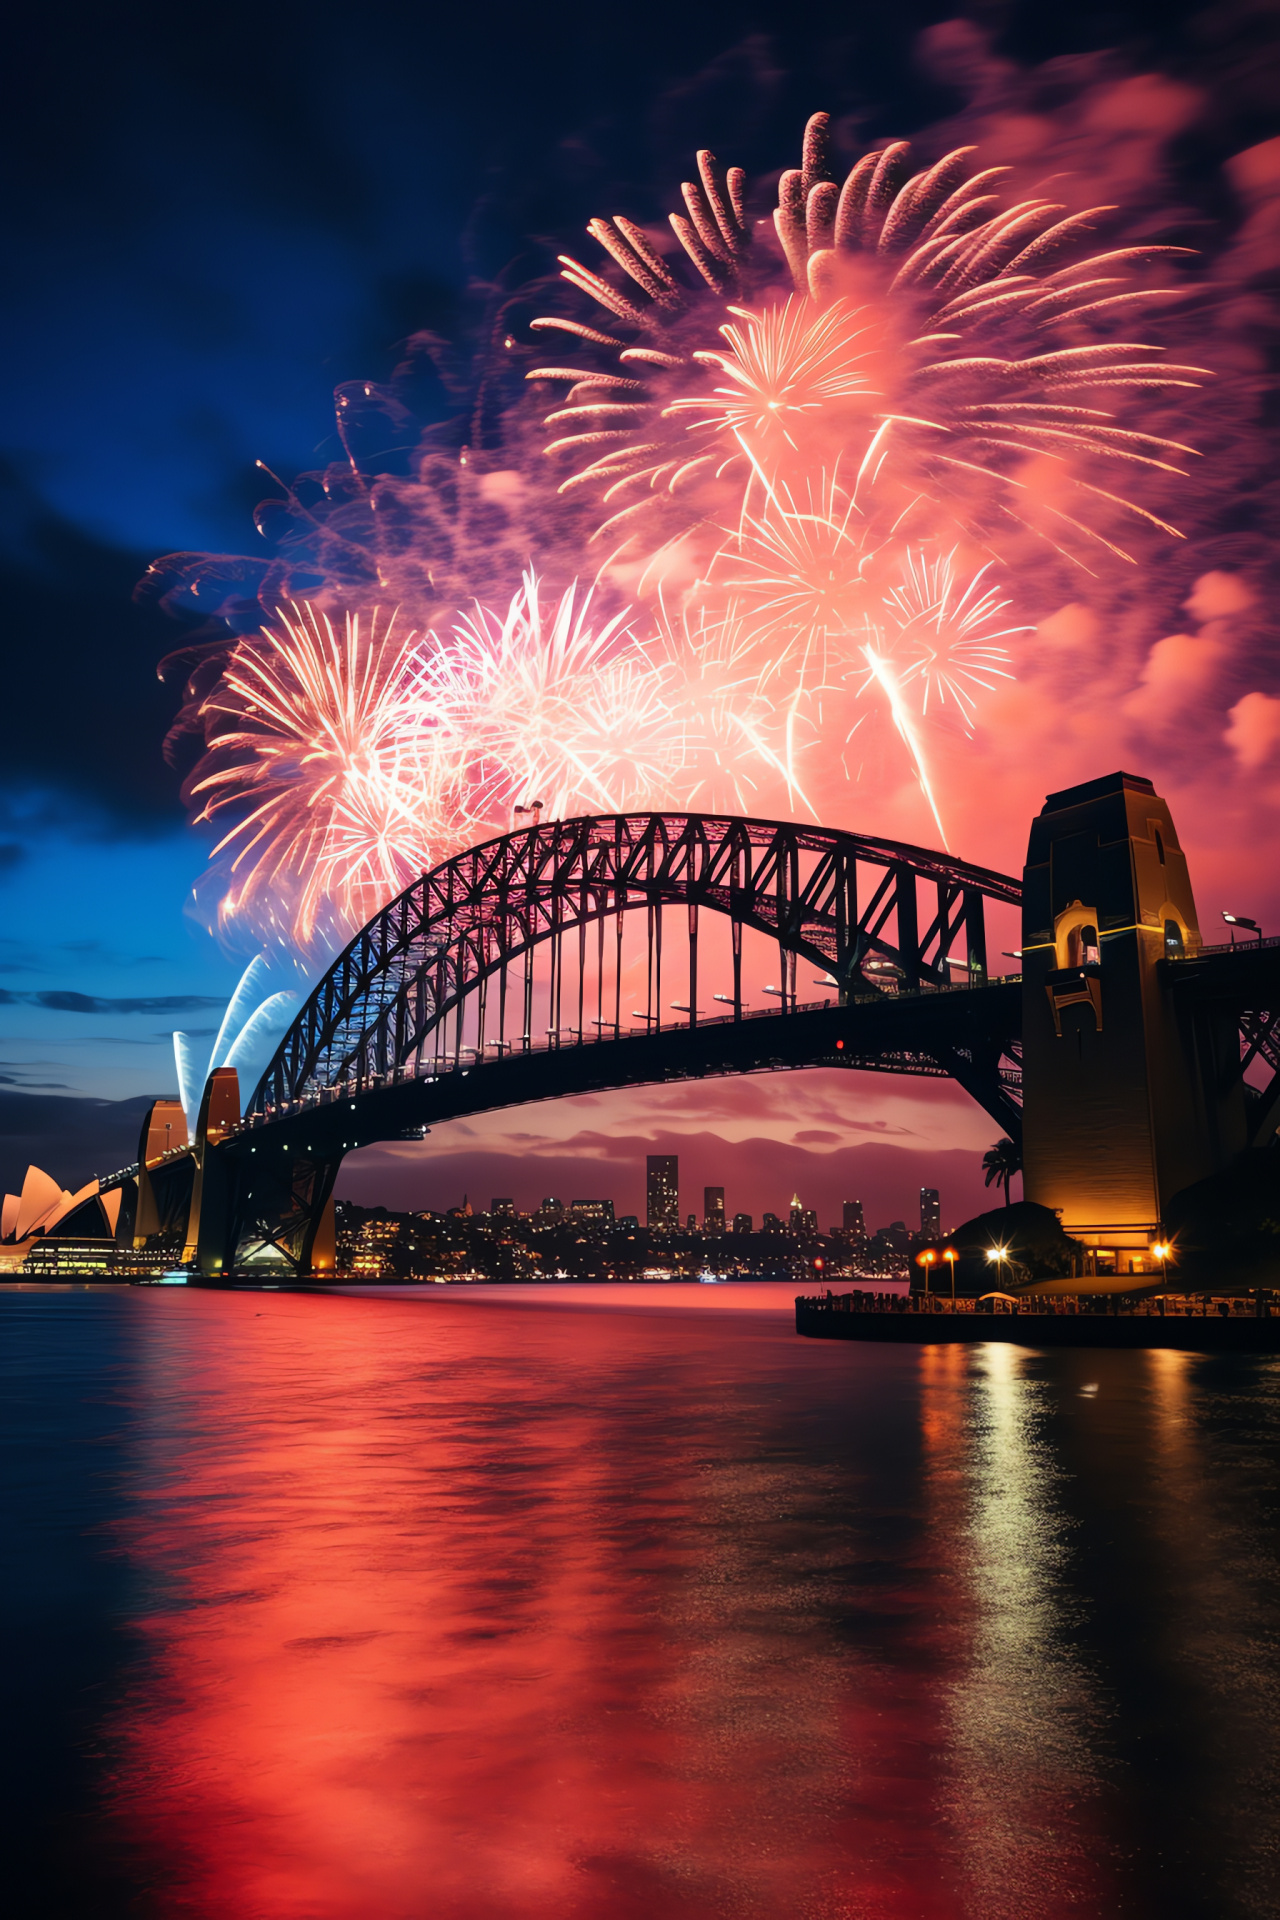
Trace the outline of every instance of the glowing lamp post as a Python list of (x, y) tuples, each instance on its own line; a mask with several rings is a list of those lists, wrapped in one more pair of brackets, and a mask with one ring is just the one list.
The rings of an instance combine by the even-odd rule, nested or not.
[(985, 1257), (988, 1264), (995, 1267), (998, 1279), (1003, 1277), (1002, 1269), (1009, 1257), (1009, 1250), (1007, 1246), (995, 1246), (987, 1249)]
[(1152, 1253), (1159, 1263), (1161, 1274), (1162, 1286), (1167, 1285), (1167, 1264), (1173, 1251), (1172, 1244), (1166, 1241), (1160, 1241), (1153, 1244), (1151, 1248)]
[(927, 1247), (916, 1256), (916, 1262), (924, 1269), (925, 1279), (925, 1295), (927, 1300), (930, 1296), (930, 1289), (929, 1284), (931, 1269), (936, 1262), (938, 1257), (936, 1250)]
[(1254, 919), (1229, 913), (1224, 910), (1222, 915), (1223, 919), (1231, 928), (1231, 943), (1235, 945), (1235, 929), (1238, 927), (1256, 934), (1260, 944), (1263, 937), (1263, 931), (1258, 922)]
[(942, 1250), (941, 1259), (948, 1264), (950, 1275), (950, 1286), (953, 1311), (956, 1303), (955, 1278), (955, 1267), (958, 1256), (957, 1250), (949, 1246)]

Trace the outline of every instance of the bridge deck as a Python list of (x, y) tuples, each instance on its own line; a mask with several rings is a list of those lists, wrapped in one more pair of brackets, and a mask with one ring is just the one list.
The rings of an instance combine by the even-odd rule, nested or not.
[(858, 996), (843, 1006), (831, 1000), (790, 1009), (671, 1024), (634, 1033), (531, 1045), (490, 1057), (441, 1062), (431, 1071), (402, 1068), (362, 1091), (328, 1087), (285, 1105), (283, 1111), (250, 1114), (223, 1144), (234, 1154), (261, 1142), (287, 1140), (316, 1155), (348, 1152), (375, 1139), (410, 1137), (449, 1119), (570, 1094), (728, 1074), (761, 1072), (819, 1065), (960, 1079), (1005, 1127), (1017, 1127), (1016, 1070), (996, 1071), (1001, 1052), (1016, 1043), (1021, 1023), (1020, 975), (984, 984)]

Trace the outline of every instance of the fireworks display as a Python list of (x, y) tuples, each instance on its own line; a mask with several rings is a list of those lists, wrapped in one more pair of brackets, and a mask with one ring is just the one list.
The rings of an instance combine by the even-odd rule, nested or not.
[[(945, 844), (948, 804), (933, 760), (979, 726), (984, 699), (1014, 672), (1029, 570), (1122, 571), (1178, 536), (1171, 517), (1193, 450), (1163, 429), (1177, 398), (1206, 377), (1140, 336), (1176, 293), (1160, 279), (1183, 249), (1149, 244), (1097, 247), (1104, 209), (1008, 195), (1009, 175), (963, 147), (916, 171), (903, 141), (861, 157), (841, 182), (829, 166), (827, 115), (809, 121), (801, 167), (782, 173), (771, 218), (752, 218), (745, 176), (703, 152), (666, 234), (619, 215), (589, 224), (604, 257), (593, 267), (560, 257), (579, 310), (541, 315), (494, 353), (558, 344), (562, 359), (535, 358), (487, 450), (426, 448), (410, 475), (366, 473), (356, 453), (361, 409), (383, 405), (372, 386), (339, 390), (339, 422), (348, 463), (274, 507), (278, 557), (255, 580), (262, 620), (191, 684), (187, 719), (206, 747), (187, 789), (204, 817), (226, 823), (214, 857), (221, 928), (313, 947), (342, 939), (423, 868), (539, 808), (544, 818), (661, 805), (806, 815), (855, 825), (865, 784), (915, 794)], [(170, 572), (193, 603), (244, 606), (244, 577), (201, 558)]]
[(225, 856), (218, 915), (221, 926), (251, 928), (259, 938), (286, 936), (305, 948), (366, 918), (432, 860), (440, 797), (433, 789), (441, 756), (431, 748), (436, 719), (424, 694), (421, 652), (412, 633), (397, 641), (393, 623), (347, 614), (340, 627), (310, 606), (279, 615), (277, 626), (238, 643), (213, 691), (202, 701), (211, 747), (187, 785), (200, 819), (232, 821), (213, 851), (214, 862)]

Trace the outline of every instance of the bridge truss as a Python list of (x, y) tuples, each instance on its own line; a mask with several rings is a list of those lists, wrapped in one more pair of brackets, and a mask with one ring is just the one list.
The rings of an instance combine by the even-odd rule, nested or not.
[[(377, 1091), (511, 1062), (514, 1056), (607, 1046), (616, 1059), (601, 1084), (652, 1078), (652, 1048), (609, 1044), (720, 1027), (813, 1011), (799, 968), (813, 965), (835, 1006), (896, 1002), (898, 1017), (880, 1041), (832, 1049), (832, 1061), (905, 1073), (957, 1076), (1005, 1128), (1017, 1133), (1019, 1073), (1016, 1032), (1005, 1017), (975, 1048), (970, 1030), (949, 1040), (946, 1020), (906, 1018), (906, 1003), (988, 987), (986, 905), (1019, 905), (1020, 884), (1003, 875), (905, 844), (810, 826), (709, 815), (648, 813), (542, 823), (461, 853), (418, 880), (365, 927), (314, 991), (271, 1062), (248, 1107), (247, 1124), (261, 1127), (327, 1101), (356, 1102)], [(744, 954), (762, 939), (776, 955), (777, 982), (761, 986), (744, 977)], [(750, 1070), (759, 1047), (720, 1049), (718, 1071)], [(720, 922), (714, 961), (708, 957), (709, 915)], [(597, 1079), (561, 1071), (551, 1080)], [(485, 1074), (486, 1080), (514, 1084), (514, 1076)]]

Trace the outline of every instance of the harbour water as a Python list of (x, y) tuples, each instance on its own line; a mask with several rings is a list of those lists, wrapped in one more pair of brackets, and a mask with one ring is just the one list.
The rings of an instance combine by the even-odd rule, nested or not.
[(1021, 1920), (1268, 1916), (1280, 1909), (1280, 1361), (1262, 1355), (976, 1346), (883, 1346), (797, 1338), (789, 1287), (378, 1289), (330, 1295), (96, 1288), (0, 1289), (3, 1430), (6, 1906), (20, 1920), (179, 1916), (210, 1920)]

